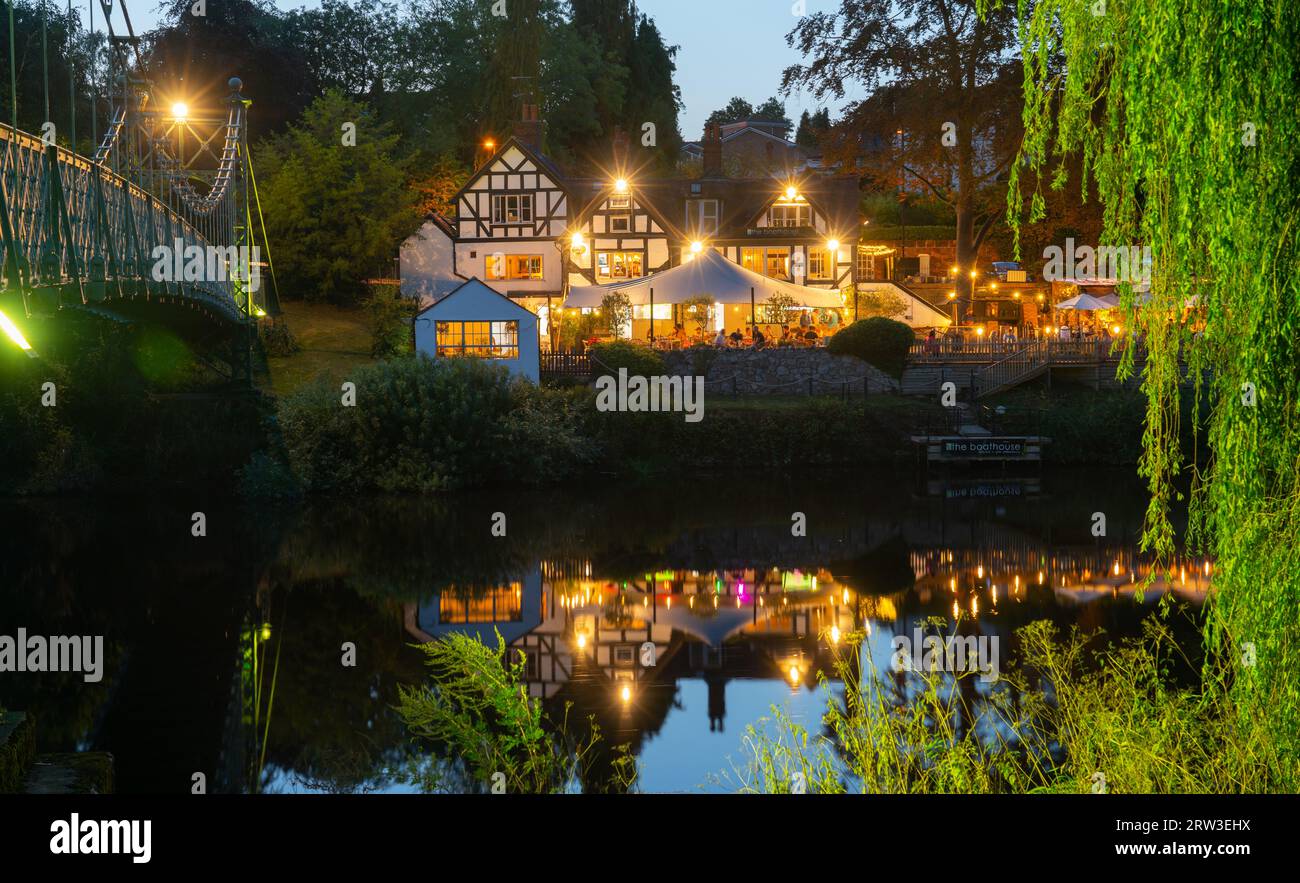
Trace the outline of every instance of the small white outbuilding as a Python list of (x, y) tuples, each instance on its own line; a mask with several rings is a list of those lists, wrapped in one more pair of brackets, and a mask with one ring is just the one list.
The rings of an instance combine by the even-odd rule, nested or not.
[(415, 350), (435, 358), (462, 356), (484, 358), (505, 366), (513, 373), (538, 383), (540, 370), (540, 346), (538, 318), (534, 313), (496, 291), (477, 278), (472, 278), (418, 314), (414, 320)]

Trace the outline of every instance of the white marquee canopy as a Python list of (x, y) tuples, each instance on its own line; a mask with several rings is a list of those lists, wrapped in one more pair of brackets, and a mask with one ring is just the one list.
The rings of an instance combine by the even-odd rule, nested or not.
[(809, 287), (764, 276), (747, 269), (729, 260), (714, 249), (708, 248), (686, 263), (649, 276), (602, 285), (576, 286), (571, 288), (563, 306), (567, 308), (598, 308), (607, 294), (618, 292), (627, 295), (632, 305), (661, 304), (680, 304), (699, 297), (709, 297), (719, 304), (736, 304), (765, 303), (770, 296), (779, 292), (791, 296), (799, 306), (822, 308), (843, 308), (843, 300), (837, 290)]

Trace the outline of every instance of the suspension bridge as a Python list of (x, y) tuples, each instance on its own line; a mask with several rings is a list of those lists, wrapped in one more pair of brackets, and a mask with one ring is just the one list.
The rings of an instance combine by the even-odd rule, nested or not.
[[(119, 37), (112, 21), (113, 0), (99, 0), (108, 32), (109, 71), (108, 114), (101, 136), (96, 112), (92, 120), (93, 155), (84, 156), (58, 143), (49, 122), (39, 136), (18, 129), (13, 10), (9, 7), (10, 92), (12, 124), (0, 124), (0, 275), (0, 328), (12, 343), (39, 358), (28, 333), (41, 322), (87, 313), (115, 323), (163, 324), (193, 343), (195, 354), (233, 381), (251, 382), (258, 318), (280, 313), (247, 141), (247, 120), (251, 101), (244, 96), (239, 78), (230, 78), (224, 107), (194, 111), (180, 101), (161, 107), (148, 80), (125, 4), (119, 6), (127, 31)], [(49, 116), (48, 59), (44, 59), (46, 74), (45, 108)]]

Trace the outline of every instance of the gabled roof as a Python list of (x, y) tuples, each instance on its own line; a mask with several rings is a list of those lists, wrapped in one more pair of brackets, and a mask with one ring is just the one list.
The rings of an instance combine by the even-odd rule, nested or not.
[[(613, 185), (600, 179), (590, 178), (573, 178), (567, 182), (570, 186), (571, 198), (576, 199), (578, 194), (585, 192), (594, 192), (593, 196), (581, 206), (573, 216), (575, 225), (579, 226), (585, 222), (598, 205), (613, 194)], [(667, 234), (680, 239), (685, 238), (685, 233), (681, 229), (679, 224), (674, 223), (655, 203), (653, 193), (648, 193), (646, 197), (642, 198), (643, 183), (631, 184), (628, 191), (632, 200), (658, 222)], [(599, 189), (591, 189), (597, 184), (601, 185)]]
[[(722, 203), (717, 238), (740, 238), (769, 205), (779, 197), (786, 183), (776, 178), (648, 179), (638, 185), (638, 192), (665, 217), (684, 219), (686, 202), (693, 199), (719, 199)], [(798, 182), (799, 191), (819, 213), (826, 217), (831, 228), (844, 238), (855, 238), (860, 225), (859, 208), (860, 193), (857, 178), (852, 176), (805, 175)], [(700, 192), (692, 193), (692, 185), (699, 185)]]
[(458, 286), (443, 297), (416, 314), (417, 318), (430, 310), (440, 307), (459, 295), (471, 286), (477, 286), (476, 290), (471, 288), (470, 294), (479, 289), (489, 293), (507, 303), (512, 307), (532, 318), (535, 314), (515, 301), (492, 288), (477, 277), (473, 277)]
[(512, 134), (502, 142), (494, 153), (476, 170), (472, 173), (464, 185), (457, 191), (452, 200), (453, 204), (458, 205), (460, 197), (469, 190), (472, 184), (485, 174), (489, 174), (492, 165), (512, 147), (519, 149), (527, 157), (535, 162), (540, 170), (551, 176), (557, 187), (567, 190), (567, 179), (562, 169), (549, 157), (528, 145)]

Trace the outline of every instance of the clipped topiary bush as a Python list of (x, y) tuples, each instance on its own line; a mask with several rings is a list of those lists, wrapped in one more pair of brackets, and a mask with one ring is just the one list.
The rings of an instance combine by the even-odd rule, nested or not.
[(915, 340), (915, 334), (909, 326), (902, 322), (882, 317), (872, 317), (855, 322), (830, 338), (827, 344), (828, 352), (839, 355), (851, 355), (861, 359), (896, 378), (901, 377), (909, 348)]
[(648, 377), (666, 374), (664, 362), (659, 354), (645, 346), (621, 340), (594, 344), (591, 349), (593, 375), (598, 376), (606, 375), (617, 376), (619, 368), (626, 368), (629, 376), (643, 376)]

